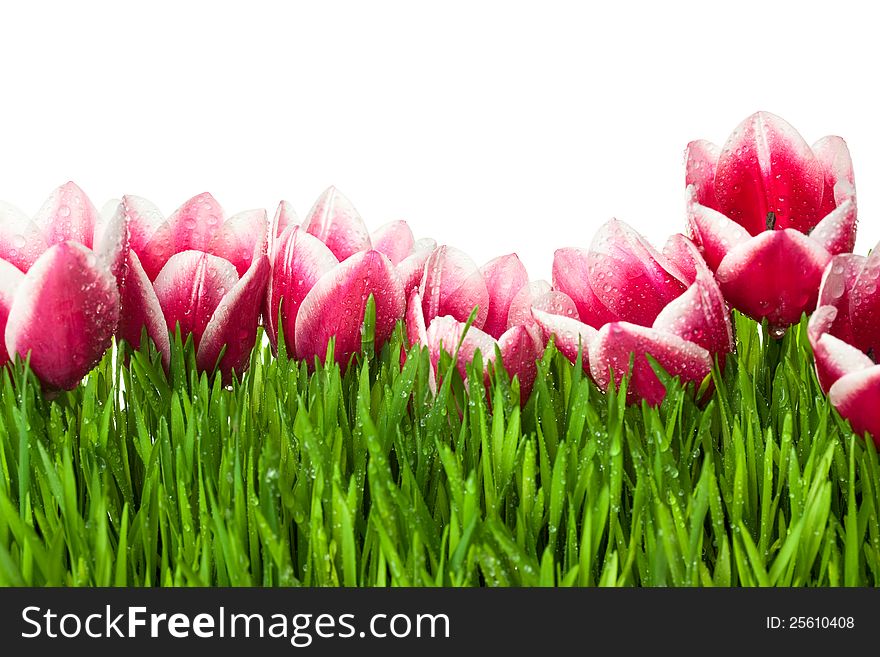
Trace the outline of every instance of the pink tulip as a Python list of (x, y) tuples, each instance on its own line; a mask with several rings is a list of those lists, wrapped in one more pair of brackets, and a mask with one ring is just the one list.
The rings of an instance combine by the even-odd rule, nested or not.
[[(441, 350), (457, 354), (457, 369), (466, 378), (466, 369), (478, 349), (485, 363), (494, 362), (497, 347), (501, 354), (504, 366), (509, 374), (518, 378), (523, 401), (529, 396), (536, 374), (536, 362), (544, 348), (542, 336), (530, 313), (532, 290), (542, 282), (529, 283), (527, 271), (515, 253), (497, 257), (479, 268), (467, 254), (453, 247), (441, 246), (432, 252), (425, 266), (419, 287), (409, 294), (406, 318), (408, 340), (411, 346), (418, 343), (429, 348), (434, 371), (439, 361)], [(473, 324), (464, 332), (467, 320), (476, 309)]]
[[(467, 380), (467, 368), (479, 350), (485, 364), (494, 362), (497, 355), (496, 348), (501, 355), (502, 363), (511, 378), (517, 377), (519, 381), (521, 401), (527, 400), (535, 380), (537, 370), (536, 361), (540, 356), (544, 346), (539, 332), (522, 325), (508, 327), (497, 339), (473, 325), (469, 326), (451, 315), (433, 317), (427, 329), (419, 290), (413, 290), (409, 299), (407, 311), (407, 335), (411, 345), (418, 344), (428, 348), (432, 365), (431, 382), (434, 386), (435, 376), (443, 372), (437, 372), (441, 351), (456, 356), (456, 366), (463, 379)], [(488, 368), (484, 375), (488, 381)]]
[[(358, 252), (374, 249), (388, 257), (403, 282), (406, 295), (420, 282), (426, 261), (436, 246), (436, 242), (429, 238), (416, 240), (406, 221), (399, 220), (390, 222), (369, 233), (365, 223), (351, 202), (332, 185), (317, 200), (302, 225), (303, 230), (324, 243), (339, 262)], [(287, 202), (282, 201), (276, 214), (274, 236), (280, 236), (286, 226), (297, 223), (295, 215)]]
[(5, 340), (0, 340), (0, 366), (16, 354), (23, 359), (30, 357), (30, 367), (48, 388), (72, 389), (97, 363), (109, 347), (120, 316), (119, 282), (124, 278), (128, 233), (121, 203), (109, 203), (100, 214), (80, 188), (70, 182), (55, 190), (32, 220), (11, 206), (0, 204), (0, 329)]
[(288, 352), (298, 358), (324, 357), (330, 337), (335, 337), (335, 357), (344, 362), (361, 347), (360, 331), (368, 297), (373, 293), (377, 312), (376, 347), (380, 349), (390, 336), (396, 322), (403, 318), (406, 295), (420, 282), (425, 264), (436, 245), (432, 239), (415, 240), (406, 221), (392, 221), (369, 233), (365, 223), (350, 201), (335, 188), (330, 186), (320, 197), (300, 227), (289, 203), (282, 201), (272, 223), (270, 252), (271, 272), (265, 300), (264, 317), (270, 342), (275, 349), (280, 328), (283, 332)]
[[(390, 336), (397, 321), (403, 318), (405, 308), (404, 283), (391, 258), (377, 249), (369, 248), (353, 252), (340, 262), (329, 246), (300, 226), (289, 220), (272, 249), (272, 268), (266, 296), (266, 323), (270, 340), (276, 345), (279, 333), (278, 318), (288, 352), (295, 357), (313, 362), (315, 357), (323, 359), (330, 339), (335, 338), (335, 358), (344, 363), (361, 348), (361, 331), (368, 298), (372, 293), (376, 307), (375, 344), (380, 349)], [(409, 256), (413, 243), (410, 232), (409, 244), (395, 245), (392, 238), (378, 241), (399, 261)], [(335, 217), (337, 234), (349, 234), (345, 222), (360, 221), (351, 211)], [(399, 225), (387, 229), (393, 233), (409, 233)], [(352, 230), (351, 234), (366, 234), (365, 230)], [(327, 208), (328, 204), (319, 202), (317, 207)]]
[(880, 332), (877, 328), (880, 320), (880, 243), (867, 257), (850, 254), (837, 255), (830, 262), (823, 275), (817, 308), (808, 324), (808, 335), (814, 354), (817, 374), (821, 387), (827, 394), (833, 406), (849, 421), (857, 433), (871, 433), (876, 444), (880, 445), (880, 368), (876, 362), (880, 349)]
[(216, 364), (227, 380), (233, 371), (240, 374), (246, 369), (255, 343), (260, 306), (269, 272), (267, 253), (267, 218), (264, 210), (250, 210), (227, 218), (218, 202), (207, 192), (191, 198), (166, 219), (151, 202), (135, 196), (125, 196), (124, 202), (131, 229), (131, 247), (128, 258), (129, 273), (123, 291), (123, 315), (120, 328), (121, 336), (135, 347), (139, 346), (142, 328), (146, 329), (167, 363), (170, 357), (169, 331), (179, 325), (182, 337), (193, 336), (199, 369), (211, 372)]
[(553, 289), (532, 300), (532, 314), (547, 339), (553, 338), (559, 351), (572, 361), (581, 353), (584, 368), (604, 391), (613, 380), (616, 386), (630, 369), (630, 357), (634, 358), (628, 392), (629, 401), (644, 399), (651, 404), (659, 404), (667, 393), (645, 356), (650, 354), (669, 374), (680, 376), (683, 381), (699, 384), (711, 371), (713, 355), (721, 358), (733, 348), (732, 330), (728, 311), (718, 286), (693, 244), (682, 235), (672, 236), (662, 254), (622, 221), (611, 220), (598, 231), (589, 249), (561, 249), (556, 252), (553, 265)]
[(758, 112), (743, 120), (721, 148), (705, 140), (690, 142), (687, 152), (688, 217), (691, 234), (717, 278), (726, 299), (739, 310), (759, 321), (766, 318), (777, 336), (815, 307), (817, 291), (823, 270), (834, 255), (852, 251), (856, 230), (856, 199), (851, 159), (845, 142), (839, 137), (827, 136), (810, 147), (791, 125), (771, 113)]

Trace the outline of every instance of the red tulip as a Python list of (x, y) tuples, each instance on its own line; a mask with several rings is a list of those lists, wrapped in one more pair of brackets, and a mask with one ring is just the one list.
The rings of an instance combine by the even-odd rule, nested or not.
[[(611, 220), (598, 231), (589, 249), (561, 249), (556, 252), (553, 267), (553, 291), (537, 297), (532, 304), (532, 314), (548, 340), (552, 335), (558, 349), (573, 362), (580, 351), (584, 367), (601, 388), (607, 389), (613, 375), (616, 386), (630, 369), (630, 356), (634, 358), (628, 392), (629, 401), (644, 399), (653, 405), (662, 402), (666, 391), (645, 357), (650, 354), (669, 373), (698, 384), (710, 373), (713, 355), (723, 356), (733, 349), (732, 330), (728, 311), (718, 286), (696, 249), (684, 236), (673, 236), (661, 254), (623, 222)], [(570, 304), (560, 300), (560, 294), (570, 298)]]
[(868, 257), (846, 254), (835, 256), (825, 270), (819, 292), (819, 305), (808, 324), (808, 335), (813, 349), (819, 382), (834, 407), (849, 421), (857, 433), (871, 433), (876, 444), (880, 447), (880, 414), (877, 410), (880, 405), (880, 366), (876, 362), (880, 349), (880, 332), (877, 327), (880, 320), (880, 243)]
[(717, 278), (726, 299), (739, 310), (759, 321), (765, 318), (779, 336), (790, 325), (799, 321), (802, 313), (812, 311), (823, 270), (833, 255), (852, 251), (856, 230), (856, 200), (852, 164), (846, 144), (840, 137), (827, 136), (810, 147), (791, 125), (771, 113), (758, 112), (741, 122), (722, 148), (704, 140), (689, 143), (687, 154), (688, 217), (691, 234)]
[(264, 210), (250, 210), (227, 218), (217, 201), (207, 192), (188, 200), (167, 219), (151, 202), (135, 196), (125, 196), (124, 202), (131, 229), (131, 247), (128, 258), (129, 272), (123, 291), (123, 316), (120, 329), (121, 336), (135, 347), (139, 345), (143, 326), (167, 362), (170, 357), (169, 331), (179, 325), (183, 338), (193, 335), (199, 369), (210, 371), (217, 365), (227, 380), (233, 370), (240, 374), (246, 369), (255, 342), (261, 300), (269, 273), (267, 253), (267, 218)]
[(48, 388), (72, 389), (97, 363), (109, 347), (119, 319), (120, 296), (118, 286), (124, 275), (124, 254), (127, 248), (128, 232), (121, 203), (109, 203), (100, 215), (84, 192), (70, 182), (56, 189), (32, 220), (11, 206), (0, 204), (0, 329), (5, 340), (0, 340), (0, 366), (15, 354), (23, 358), (30, 357), (30, 367)]

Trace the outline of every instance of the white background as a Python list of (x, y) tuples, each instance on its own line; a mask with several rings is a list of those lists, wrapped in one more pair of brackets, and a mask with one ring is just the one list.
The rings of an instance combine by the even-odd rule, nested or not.
[(480, 263), (503, 252), (517, 251), (535, 278), (549, 278), (554, 248), (587, 244), (597, 226), (613, 215), (632, 224), (658, 244), (683, 226), (683, 149), (690, 139), (705, 138), (721, 143), (742, 118), (761, 108), (788, 119), (810, 143), (828, 133), (844, 136), (853, 153), (861, 219), (857, 250), (864, 252), (880, 238), (879, 24), (868, 3), (694, 2), (517, 3), (461, 2), (163, 2), (139, 3), (4, 3), (0, 12), (0, 197), (33, 214), (52, 188), (72, 178), (100, 205), (109, 198), (132, 192), (152, 199), (167, 213), (198, 191), (211, 191), (229, 212), (264, 206), (272, 213), (281, 197), (293, 202), (302, 218), (325, 186), (336, 184), (354, 203), (372, 229), (391, 219), (407, 218), (416, 234), (463, 247)]

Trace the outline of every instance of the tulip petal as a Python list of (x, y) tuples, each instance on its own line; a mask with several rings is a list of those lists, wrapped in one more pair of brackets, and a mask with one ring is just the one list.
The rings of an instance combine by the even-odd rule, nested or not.
[(422, 304), (418, 289), (413, 289), (408, 300), (406, 312), (406, 322), (407, 340), (410, 347), (419, 344), (427, 347), (427, 332), (425, 320), (422, 310)]
[(146, 327), (148, 336), (152, 339), (166, 366), (170, 365), (170, 343), (168, 327), (155, 290), (144, 269), (136, 252), (131, 249), (128, 254), (127, 272), (122, 291), (122, 305), (123, 311), (120, 317), (118, 335), (135, 349), (140, 347), (142, 328)]
[(423, 277), (419, 289), (426, 321), (431, 321), (435, 317), (451, 314), (457, 321), (465, 322), (476, 306), (478, 310), (473, 326), (482, 329), (488, 315), (489, 293), (482, 275), (476, 264), (463, 252), (451, 246), (442, 246), (432, 252), (426, 264)]
[(93, 238), (98, 217), (98, 211), (84, 192), (74, 182), (68, 182), (54, 190), (34, 217), (34, 221), (41, 229), (48, 244), (51, 245), (70, 240), (77, 242), (90, 249), (93, 247)]
[(875, 442), (880, 448), (880, 413), (876, 412), (880, 404), (880, 364), (851, 373), (841, 378), (831, 386), (828, 395), (831, 402), (843, 417), (849, 421), (854, 431), (860, 434), (867, 432), (871, 434)]
[(188, 200), (176, 210), (168, 219), (174, 246), (174, 252), (178, 253), (188, 250), (195, 250), (207, 252), (215, 233), (223, 223), (224, 217), (224, 211), (218, 202), (210, 193), (204, 192)]
[(694, 242), (683, 234), (674, 234), (667, 240), (662, 252), (669, 262), (674, 265), (682, 281), (689, 285), (693, 284), (699, 271), (709, 271), (706, 263)]
[(751, 236), (744, 228), (721, 213), (696, 203), (689, 203), (688, 208), (688, 220), (693, 232), (693, 239), (699, 247), (707, 265), (715, 272), (722, 261), (729, 251), (748, 241)]
[(819, 295), (817, 303), (818, 307), (831, 306), (837, 310), (831, 326), (824, 330), (852, 345), (854, 341), (850, 313), (850, 292), (866, 261), (864, 256), (849, 254), (842, 254), (833, 257), (830, 263), (826, 266), (820, 286)]
[(521, 402), (525, 402), (530, 395), (537, 373), (536, 361), (541, 355), (542, 345), (535, 335), (522, 325), (518, 325), (510, 328), (502, 334), (498, 341), (499, 349), (504, 367), (511, 378), (518, 377), (520, 388), (520, 396)]
[(129, 251), (129, 240), (128, 221), (122, 202), (115, 200), (107, 203), (102, 210), (96, 227), (94, 239), (94, 251), (101, 265), (108, 268), (117, 280), (118, 286), (122, 288), (126, 271), (126, 258)]
[(732, 351), (734, 346), (730, 316), (723, 296), (713, 276), (707, 272), (700, 272), (693, 284), (679, 297), (668, 304), (661, 312), (653, 324), (653, 328), (670, 333), (701, 346), (713, 354), (723, 355)]
[(432, 252), (436, 249), (437, 245), (435, 240), (428, 238), (423, 238), (416, 241), (411, 254), (402, 260), (397, 267), (398, 274), (403, 282), (405, 292), (408, 298), (410, 292), (415, 288), (419, 286), (424, 273), (425, 266)]
[(274, 260), (267, 290), (268, 307), (266, 315), (268, 334), (273, 346), (277, 348), (279, 306), (285, 342), (291, 357), (296, 355), (295, 333), (296, 319), (303, 300), (319, 279), (339, 264), (336, 258), (325, 244), (296, 225), (289, 225), (278, 240)]
[(715, 190), (719, 210), (755, 235), (766, 229), (768, 213), (774, 213), (776, 227), (780, 229), (791, 228), (806, 233), (819, 221), (824, 179), (822, 168), (809, 146), (792, 126), (779, 117), (767, 112), (757, 112), (744, 120), (729, 137), (720, 154), (716, 171)]
[(330, 186), (319, 198), (302, 224), (303, 229), (318, 238), (327, 245), (340, 262), (354, 254), (371, 248), (370, 237), (366, 226), (357, 211), (348, 199), (334, 187)]
[(593, 327), (599, 327), (605, 324), (619, 319), (617, 315), (607, 308), (599, 299), (593, 290), (588, 277), (588, 250), (573, 248), (563, 248), (555, 251), (552, 269), (552, 282), (553, 288), (567, 294), (575, 303), (581, 321)]
[(438, 246), (436, 240), (432, 238), (421, 238), (416, 240), (413, 246), (413, 253), (420, 252), (426, 252), (430, 253), (434, 251)]
[(507, 328), (511, 328), (518, 325), (532, 326), (536, 323), (531, 311), (537, 309), (557, 315), (578, 319), (579, 315), (576, 305), (572, 299), (566, 294), (557, 290), (552, 290), (546, 281), (533, 281), (523, 287), (511, 303), (510, 310), (508, 317)]
[(337, 362), (346, 363), (351, 355), (361, 349), (361, 330), (368, 296), (373, 293), (376, 309), (375, 338), (376, 349), (381, 349), (391, 334), (397, 321), (403, 318), (405, 311), (405, 300), (401, 281), (387, 256), (375, 250), (357, 252), (319, 279), (303, 301), (296, 319), (295, 336), (297, 356), (311, 363), (316, 357), (324, 359), (330, 338), (335, 336), (335, 355)]
[(857, 217), (855, 201), (851, 198), (845, 200), (821, 220), (810, 233), (810, 237), (816, 241), (832, 255), (852, 252), (855, 244), (856, 235)]
[(95, 366), (109, 347), (118, 322), (120, 300), (116, 281), (107, 269), (99, 265), (95, 253), (76, 242), (68, 241), (52, 246), (37, 260), (19, 284), (6, 323), (5, 340), (8, 353), (26, 357), (30, 352), (30, 367), (44, 384), (53, 388), (72, 389)]
[(721, 149), (715, 144), (705, 140), (697, 140), (689, 143), (686, 152), (686, 185), (693, 185), (696, 191), (696, 201), (709, 208), (717, 209), (714, 183), (716, 168)]
[(9, 359), (9, 355), (6, 350), (4, 336), (9, 313), (14, 300), (15, 293), (19, 285), (24, 278), (24, 274), (13, 264), (0, 258), (0, 366), (3, 366)]
[[(485, 282), (489, 294), (488, 311), (483, 330), (497, 339), (508, 329), (508, 317), (512, 302), (519, 292), (528, 282), (528, 274), (524, 266), (516, 254), (509, 254), (495, 258), (484, 265), (480, 270)], [(525, 313), (530, 313), (528, 307)]]
[(27, 272), (40, 255), (49, 247), (40, 227), (28, 217), (15, 207), (0, 201), (0, 258), (14, 265), (22, 272)]
[(182, 337), (192, 334), (197, 349), (207, 324), (221, 300), (239, 280), (235, 267), (227, 260), (197, 250), (187, 250), (171, 257), (161, 271), (154, 282), (154, 288), (169, 330), (173, 332), (179, 322)]
[[(537, 299), (552, 291), (552, 285), (544, 280), (530, 281), (523, 285), (511, 300), (505, 324), (505, 330), (514, 326), (530, 324), (534, 322), (531, 311)], [(575, 317), (577, 317), (577, 309), (575, 305)], [(565, 296), (570, 300), (569, 296), (559, 292)]]
[(808, 336), (813, 350), (818, 380), (823, 390), (827, 393), (833, 384), (842, 377), (850, 373), (873, 366), (873, 361), (864, 353), (828, 332), (835, 322), (836, 309), (830, 306), (820, 306), (811, 316), (808, 326)]
[(850, 303), (850, 310), (849, 317), (853, 335), (853, 345), (866, 352), (871, 351), (876, 355), (880, 355), (880, 291), (880, 251), (876, 248), (870, 252), (849, 291)]
[(598, 230), (593, 240), (587, 256), (589, 278), (592, 289), (602, 304), (623, 320), (649, 327), (664, 307), (671, 301), (682, 294), (686, 287), (685, 283), (676, 276), (676, 268), (635, 231), (623, 222), (612, 219)]
[(271, 222), (269, 230), (269, 242), (271, 244), (281, 236), (289, 225), (295, 225), (299, 223), (296, 213), (292, 205), (288, 201), (282, 200), (279, 204), (275, 214)]
[(854, 196), (855, 190), (853, 168), (851, 157), (845, 141), (837, 136), (826, 136), (813, 144), (812, 150), (822, 169), (824, 181), (822, 202), (820, 214), (824, 216), (831, 212), (845, 200)]
[(412, 253), (415, 241), (412, 231), (406, 221), (399, 220), (387, 223), (374, 231), (370, 237), (374, 249), (388, 256), (392, 263), (396, 266)]
[(208, 247), (207, 252), (227, 260), (235, 266), (239, 276), (243, 277), (250, 268), (253, 261), (267, 253), (267, 218), (265, 210), (259, 209), (241, 212), (228, 218), (214, 234)]
[(221, 300), (206, 326), (198, 347), (197, 364), (201, 370), (212, 371), (216, 365), (223, 374), (224, 380), (228, 381), (233, 371), (240, 376), (247, 368), (256, 339), (261, 300), (264, 296), (270, 269), (269, 261), (265, 254), (256, 256), (250, 267)]
[(766, 231), (731, 250), (718, 267), (716, 274), (725, 297), (734, 307), (757, 320), (767, 318), (773, 330), (780, 331), (800, 320), (802, 313), (815, 309), (819, 285), (825, 267), (831, 259), (829, 253), (807, 236), (792, 229), (773, 231)]
[(472, 325), (464, 332), (466, 324), (457, 320), (451, 316), (447, 315), (434, 318), (427, 330), (427, 339), (432, 366), (436, 372), (440, 359), (441, 351), (445, 351), (452, 356), (456, 356), (456, 366), (463, 379), (467, 379), (467, 365), (472, 362), (478, 349), (484, 363), (493, 362), (496, 356), (495, 350), (497, 343), (491, 336)]
[(590, 346), (590, 367), (593, 378), (602, 390), (607, 389), (611, 379), (608, 373), (613, 372), (615, 386), (619, 385), (623, 377), (629, 370), (630, 354), (634, 355), (633, 366), (627, 393), (628, 401), (643, 399), (652, 405), (659, 404), (665, 398), (666, 391), (644, 354), (649, 354), (671, 375), (681, 377), (682, 381), (698, 384), (711, 372), (712, 360), (708, 351), (692, 342), (687, 341), (675, 335), (626, 322), (615, 322), (602, 327)]
[[(417, 344), (421, 347), (429, 347), (426, 325), (422, 309), (422, 302), (417, 288), (413, 288), (408, 298), (405, 320), (408, 346), (411, 348)], [(433, 365), (428, 372), (428, 384), (431, 391), (436, 393), (436, 378)], [(402, 350), (401, 357), (401, 367), (404, 363), (407, 355), (406, 350)]]
[[(556, 290), (550, 290), (534, 298), (528, 313), (531, 315), (531, 311), (537, 310), (550, 313), (559, 316), (571, 318), (577, 320), (579, 316), (573, 300), (564, 293)], [(518, 323), (528, 326), (532, 323), (526, 318), (522, 318)]]
[(554, 314), (534, 307), (532, 313), (535, 320), (542, 330), (546, 341), (552, 337), (556, 347), (571, 363), (576, 363), (578, 352), (582, 351), (582, 363), (584, 371), (589, 371), (590, 356), (590, 345), (598, 333), (597, 329), (579, 321), (575, 318)]
[(130, 241), (130, 248), (137, 253), (138, 257), (149, 280), (153, 281), (171, 256), (175, 253), (175, 245), (171, 227), (157, 207), (149, 201), (138, 196), (126, 195), (123, 199), (124, 208), (128, 218)]

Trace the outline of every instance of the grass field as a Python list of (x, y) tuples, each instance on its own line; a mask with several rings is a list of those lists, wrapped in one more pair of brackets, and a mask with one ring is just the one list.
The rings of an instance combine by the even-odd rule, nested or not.
[(380, 354), (374, 354), (367, 330), (363, 353), (344, 373), (333, 363), (309, 372), (304, 364), (259, 346), (243, 379), (228, 387), (195, 371), (192, 346), (175, 343), (168, 378), (151, 346), (119, 359), (109, 354), (78, 389), (49, 399), (22, 363), (0, 374), (0, 585), (151, 586), (213, 585), (476, 586), (878, 585), (880, 576), (880, 466), (874, 444), (853, 434), (825, 399), (816, 381), (804, 321), (780, 341), (769, 339), (753, 321), (736, 316), (737, 348), (701, 406), (673, 380), (662, 407), (625, 406), (623, 393), (605, 394), (550, 346), (541, 361), (534, 392), (524, 407), (504, 371), (491, 371), (489, 390), (484, 389), (481, 363), (475, 362), (466, 387), (448, 358), (440, 363), (449, 372), (435, 396), (429, 388), (427, 351), (400, 364), (401, 326)]

